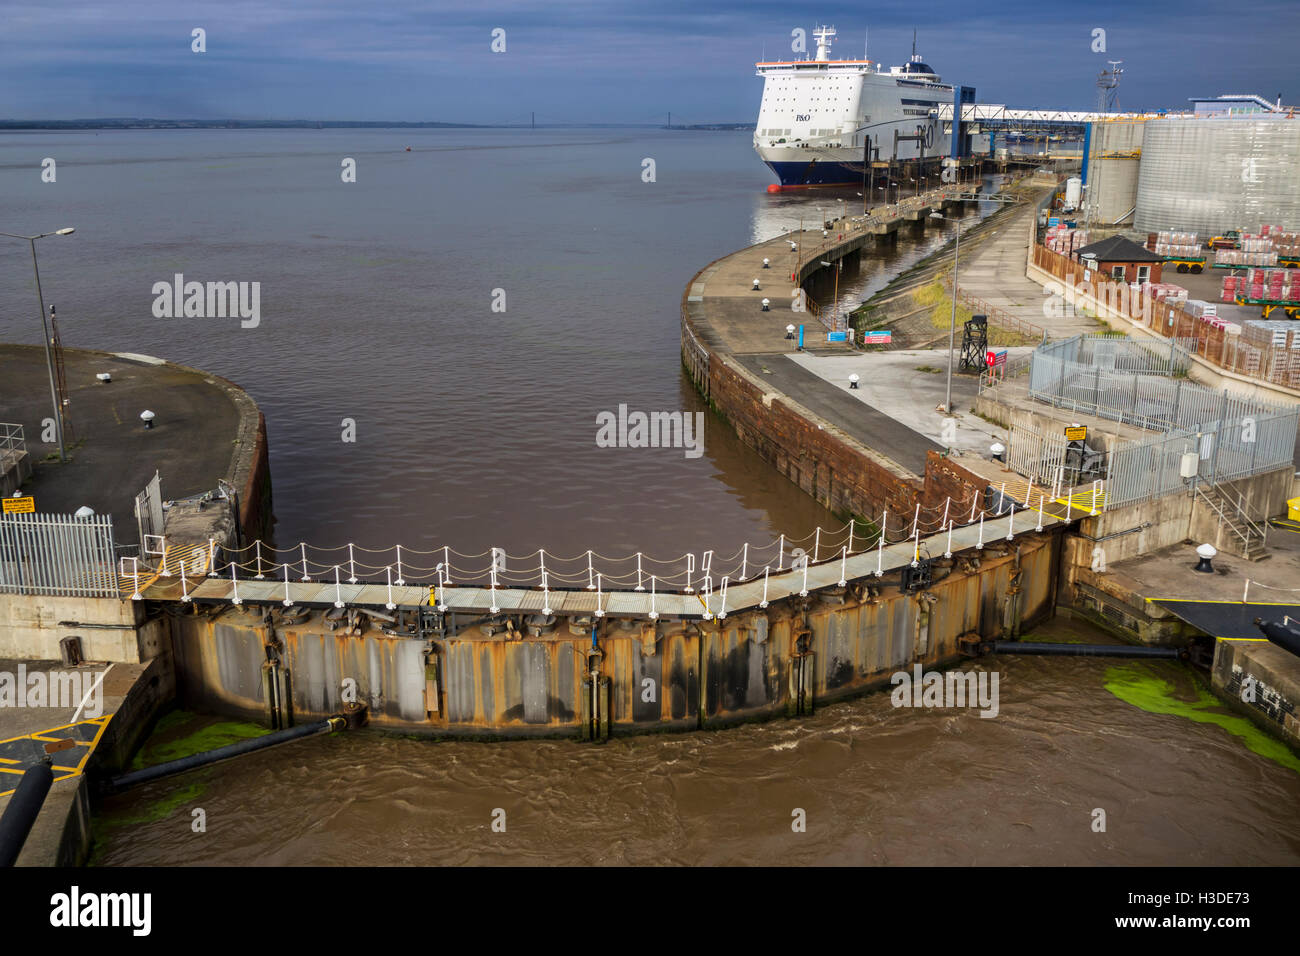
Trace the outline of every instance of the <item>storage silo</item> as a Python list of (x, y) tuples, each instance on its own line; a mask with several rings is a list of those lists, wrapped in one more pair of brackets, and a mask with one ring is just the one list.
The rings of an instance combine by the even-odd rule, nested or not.
[(1166, 230), (1193, 231), (1205, 238), (1232, 229), (1257, 230), (1261, 224), (1277, 224), (1288, 230), (1300, 229), (1300, 178), (1295, 171), (1300, 161), (1300, 119), (1266, 115), (1250, 117), (1196, 117), (1153, 119), (1145, 124), (1138, 182), (1135, 228), (1143, 232)]
[(1143, 117), (1124, 117), (1118, 116), (1090, 124), (1088, 139), (1089, 144), (1082, 174), (1084, 181), (1084, 217), (1091, 226), (1103, 226), (1132, 221), (1137, 201), (1137, 181), (1145, 121)]

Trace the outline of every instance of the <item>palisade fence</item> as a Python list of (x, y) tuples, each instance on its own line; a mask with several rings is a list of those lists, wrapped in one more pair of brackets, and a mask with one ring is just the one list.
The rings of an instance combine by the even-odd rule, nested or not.
[(1188, 343), (1193, 352), (1210, 364), (1234, 373), (1292, 388), (1300, 388), (1300, 352), (1281, 345), (1258, 347), (1239, 341), (1242, 335), (1229, 332), (1228, 323), (1207, 322), (1205, 316), (1198, 316), (1087, 269), (1085, 265), (1034, 242), (1031, 248), (1030, 263), (1082, 294), (1089, 295), (1115, 312), (1161, 336)]
[(86, 518), (54, 514), (11, 514), (0, 516), (0, 593), (12, 593), (86, 597), (119, 597), (111, 516), (94, 515)]
[[(1030, 365), (1029, 392), (1033, 398), (1063, 408), (1161, 432), (1146, 439), (1113, 444), (1096, 474), (1106, 480), (1107, 508), (1190, 489), (1194, 482), (1220, 483), (1292, 465), (1300, 419), (1300, 407), (1270, 403), (1251, 397), (1218, 393), (1181, 378), (1170, 378), (1190, 367), (1190, 353), (1176, 343), (1147, 343), (1106, 336), (1079, 336), (1036, 349)], [(1019, 472), (1050, 484), (1061, 477), (1075, 481), (1087, 476), (1068, 474), (1065, 437), (1018, 427), (1009, 438), (1008, 463)], [(1195, 476), (1184, 475), (1193, 455), (1196, 462)]]

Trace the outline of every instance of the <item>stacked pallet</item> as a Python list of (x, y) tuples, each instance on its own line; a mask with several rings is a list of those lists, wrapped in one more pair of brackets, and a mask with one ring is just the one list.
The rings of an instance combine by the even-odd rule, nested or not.
[(1290, 258), (1300, 257), (1300, 232), (1286, 232), (1278, 230), (1269, 234), (1275, 252), (1278, 256)]
[(1244, 284), (1245, 276), (1233, 273), (1224, 276), (1221, 292), (1221, 302), (1228, 303), (1234, 302), (1237, 293), (1239, 289)]
[(1273, 268), (1252, 268), (1247, 271), (1244, 283), (1237, 286), (1238, 293), (1252, 300), (1293, 301), (1300, 295), (1300, 281), (1295, 280), (1293, 270)]
[(1241, 338), (1243, 342), (1263, 349), (1276, 348), (1300, 351), (1300, 324), (1290, 320), (1268, 320), (1258, 319), (1241, 322)]
[(1045, 235), (1045, 246), (1051, 251), (1070, 256), (1090, 243), (1089, 230), (1085, 229), (1071, 228), (1065, 225), (1058, 225), (1047, 229)]
[(1171, 283), (1157, 283), (1147, 282), (1140, 285), (1142, 293), (1158, 302), (1169, 305), (1180, 305), (1188, 299), (1188, 289)]
[(1271, 248), (1261, 248), (1257, 247), (1252, 250), (1237, 249), (1239, 250), (1221, 249), (1216, 252), (1215, 264), (1222, 266), (1255, 266), (1260, 267), (1275, 266), (1278, 258), (1278, 253)]
[(1153, 251), (1159, 255), (1175, 257), (1196, 258), (1202, 257), (1204, 253), (1198, 241), (1198, 234), (1194, 233), (1170, 231), (1160, 231), (1157, 235)]

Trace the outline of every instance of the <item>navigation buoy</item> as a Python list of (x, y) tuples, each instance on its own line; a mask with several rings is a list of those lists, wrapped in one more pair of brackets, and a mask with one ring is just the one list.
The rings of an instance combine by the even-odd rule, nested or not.
[(770, 184), (767, 188), (767, 192), (770, 194), (777, 193), (781, 192), (782, 187), (778, 184)]
[(412, 151), (410, 146), (406, 146), (408, 147), (405, 147), (405, 151), (409, 152)]

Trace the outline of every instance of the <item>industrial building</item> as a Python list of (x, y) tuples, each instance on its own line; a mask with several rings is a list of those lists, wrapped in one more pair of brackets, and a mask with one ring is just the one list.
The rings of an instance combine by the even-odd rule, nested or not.
[(1207, 236), (1273, 222), (1291, 230), (1300, 227), (1300, 178), (1293, 173), (1300, 156), (1300, 119), (1293, 109), (1254, 94), (1228, 94), (1214, 98), (1191, 98), (1191, 113), (1121, 116), (1087, 124), (1082, 175), (1084, 182), (1083, 218), (1090, 226), (1131, 228), (1139, 232), (1181, 230)]

